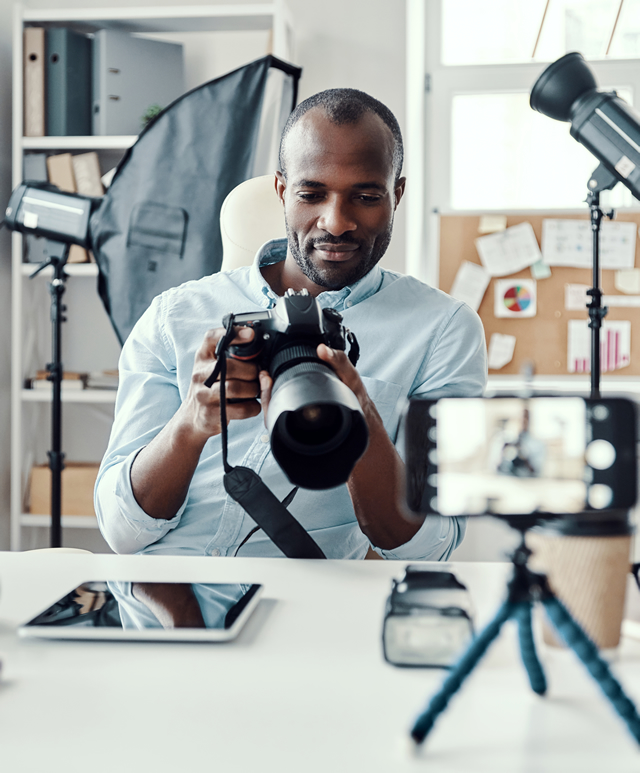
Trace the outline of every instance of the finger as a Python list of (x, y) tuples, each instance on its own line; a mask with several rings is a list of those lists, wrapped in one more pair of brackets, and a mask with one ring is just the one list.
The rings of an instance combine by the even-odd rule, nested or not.
[(266, 421), (266, 416), (270, 401), (273, 384), (272, 378), (266, 370), (262, 370), (259, 374), (260, 400)]
[(246, 361), (236, 360), (232, 358), (228, 358), (227, 361), (226, 371), (228, 380), (257, 381), (258, 379), (258, 364), (252, 360)]
[(365, 389), (358, 373), (349, 360), (345, 352), (333, 349), (321, 343), (317, 348), (317, 354), (320, 359), (330, 365), (340, 380), (344, 383), (357, 395)]
[(254, 330), (250, 327), (238, 326), (234, 326), (234, 330), (236, 333), (235, 337), (231, 340), (230, 345), (239, 345), (246, 344), (252, 340), (255, 335)]
[(256, 400), (251, 400), (238, 403), (227, 403), (227, 407), (226, 412), (228, 420), (241, 420), (254, 417), (260, 414), (261, 408), (260, 403)]
[[(215, 359), (215, 352), (219, 342), (226, 332), (225, 328), (220, 327), (211, 329), (206, 332), (201, 346), (197, 355), (203, 359)], [(254, 336), (254, 330), (248, 327), (234, 327), (237, 332), (230, 344), (237, 345), (246, 344), (252, 340)]]
[(226, 380), (226, 396), (227, 400), (256, 400), (260, 395), (261, 389), (256, 378), (254, 381)]

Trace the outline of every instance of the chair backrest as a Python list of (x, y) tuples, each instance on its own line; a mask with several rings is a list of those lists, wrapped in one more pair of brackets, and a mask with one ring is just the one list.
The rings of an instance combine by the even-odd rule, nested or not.
[(220, 215), (220, 225), (223, 247), (223, 257), (221, 270), (225, 271), (252, 264), (258, 248), (271, 239), (286, 237), (286, 232), (283, 208), (275, 191), (274, 175), (266, 175), (245, 181), (232, 190), (225, 199), (222, 205)]
[(29, 554), (38, 553), (56, 553), (60, 554), (65, 553), (77, 553), (92, 554), (92, 551), (77, 548), (65, 547), (59, 547), (57, 548), (47, 548), (33, 549), (23, 552), (28, 552)]

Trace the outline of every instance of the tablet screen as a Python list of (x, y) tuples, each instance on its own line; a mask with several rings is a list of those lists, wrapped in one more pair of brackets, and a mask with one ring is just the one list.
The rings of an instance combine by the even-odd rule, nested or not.
[(80, 584), (20, 628), (21, 635), (63, 638), (153, 639), (206, 640), (227, 640), (235, 637), (256, 604), (263, 586), (254, 584), (219, 584), (131, 581), (90, 581)]

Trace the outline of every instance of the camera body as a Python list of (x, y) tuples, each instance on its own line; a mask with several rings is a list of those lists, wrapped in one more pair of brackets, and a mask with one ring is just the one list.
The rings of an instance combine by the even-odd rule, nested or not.
[(328, 489), (345, 483), (368, 444), (368, 428), (356, 396), (337, 376), (331, 367), (317, 356), (316, 348), (321, 342), (334, 349), (346, 350), (347, 340), (350, 344), (349, 357), (355, 366), (358, 354), (358, 346), (354, 335), (342, 325), (342, 316), (334, 309), (325, 309), (305, 290), (298, 292), (289, 289), (270, 311), (233, 315), (233, 325), (251, 327), (256, 335), (248, 344), (229, 346), (226, 356), (245, 361), (255, 361), (261, 369), (266, 369), (273, 378), (273, 387), (266, 417), (274, 457), (293, 485), (316, 490)]
[(256, 360), (259, 368), (267, 370), (275, 381), (282, 371), (299, 362), (313, 362), (329, 367), (317, 357), (316, 348), (321, 342), (332, 348), (345, 351), (347, 331), (342, 324), (342, 317), (334, 308), (323, 309), (305, 289), (299, 293), (289, 290), (286, 295), (278, 299), (274, 308), (263, 312), (234, 314), (233, 325), (249, 327), (254, 330), (254, 339), (246, 344), (229, 347), (229, 357), (242, 360)]

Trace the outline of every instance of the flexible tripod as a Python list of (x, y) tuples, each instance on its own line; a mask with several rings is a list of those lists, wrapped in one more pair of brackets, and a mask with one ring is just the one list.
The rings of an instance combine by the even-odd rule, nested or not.
[(60, 547), (62, 543), (61, 514), (61, 483), (64, 466), (64, 454), (62, 450), (62, 421), (61, 388), (63, 377), (63, 366), (61, 358), (61, 324), (65, 321), (64, 312), (66, 308), (62, 303), (62, 297), (66, 289), (66, 276), (65, 267), (71, 245), (48, 240), (48, 259), (37, 268), (30, 276), (31, 279), (48, 266), (53, 266), (53, 276), (49, 286), (51, 298), (52, 350), (51, 362), (47, 364), (48, 375), (47, 379), (52, 382), (52, 393), (51, 450), (47, 452), (51, 474), (51, 498), (50, 513), (51, 517), (50, 536), (50, 547)]
[(612, 674), (607, 664), (600, 656), (596, 647), (550, 589), (545, 575), (533, 572), (527, 564), (531, 552), (525, 544), (525, 534), (528, 527), (516, 527), (521, 531), (522, 537), (521, 543), (512, 556), (514, 571), (508, 586), (507, 598), (493, 619), (473, 641), (451, 670), (438, 693), (432, 698), (426, 709), (417, 719), (411, 731), (411, 736), (416, 744), (421, 744), (429, 733), (438, 717), (446, 708), (450, 700), (459, 689), (499, 634), (504, 623), (510, 619), (515, 619), (518, 625), (521, 654), (533, 691), (543, 696), (547, 688), (546, 678), (536, 652), (532, 631), (531, 613), (534, 602), (541, 601), (551, 621), (568, 646), (573, 650), (597, 682), (636, 740), (640, 745), (640, 717), (634, 704), (625, 694), (620, 684)]

